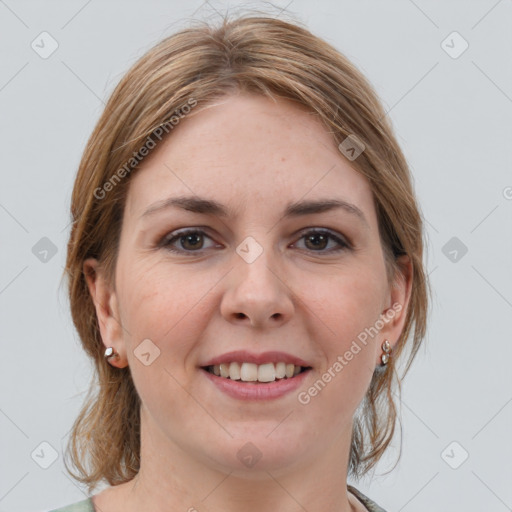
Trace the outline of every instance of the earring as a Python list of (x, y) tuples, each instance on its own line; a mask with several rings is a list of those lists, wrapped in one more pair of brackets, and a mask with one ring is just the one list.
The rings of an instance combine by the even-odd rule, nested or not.
[(388, 340), (385, 340), (382, 345), (382, 349), (384, 353), (381, 356), (382, 365), (386, 365), (388, 363), (392, 349), (390, 344)]
[(108, 347), (105, 351), (104, 356), (109, 362), (110, 358), (114, 357), (115, 359), (119, 359), (120, 356), (119, 355), (115, 350), (113, 347)]

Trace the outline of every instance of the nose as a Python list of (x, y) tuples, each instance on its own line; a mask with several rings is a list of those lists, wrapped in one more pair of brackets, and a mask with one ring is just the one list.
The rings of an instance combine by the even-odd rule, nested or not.
[(275, 259), (270, 257), (270, 250), (265, 249), (255, 260), (249, 263), (235, 253), (235, 267), (227, 277), (226, 289), (221, 302), (221, 315), (230, 322), (249, 325), (256, 328), (276, 327), (285, 323), (292, 317), (294, 309), (293, 294), (290, 285), (286, 280), (284, 273), (276, 263)]

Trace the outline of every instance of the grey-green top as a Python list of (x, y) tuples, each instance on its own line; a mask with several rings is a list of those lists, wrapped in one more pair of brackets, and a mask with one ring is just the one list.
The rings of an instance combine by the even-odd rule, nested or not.
[(355, 488), (349, 485), (347, 485), (348, 490), (358, 498), (365, 506), (369, 512), (386, 512), (385, 510), (369, 498), (363, 494)]
[[(96, 512), (93, 505), (91, 497), (86, 499), (60, 508), (48, 512)], [(355, 488), (349, 485), (348, 486), (348, 490), (358, 498), (365, 506), (369, 512), (386, 512), (386, 511), (370, 499)]]
[(48, 512), (95, 512), (94, 506), (91, 498), (87, 498), (87, 499), (65, 506), (61, 508), (55, 509)]

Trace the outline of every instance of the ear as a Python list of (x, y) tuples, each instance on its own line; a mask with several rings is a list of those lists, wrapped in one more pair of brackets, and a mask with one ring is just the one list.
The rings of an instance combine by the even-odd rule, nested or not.
[(381, 359), (382, 351), (381, 346), (384, 341), (388, 340), (392, 348), (394, 348), (403, 330), (408, 311), (411, 294), (413, 278), (413, 270), (412, 263), (408, 255), (403, 255), (396, 258), (396, 264), (397, 268), (391, 284), (384, 309), (381, 314), (381, 319), (384, 323), (384, 327), (380, 330), (377, 360), (377, 365), (381, 365)]
[(116, 292), (112, 288), (106, 277), (102, 268), (97, 260), (92, 257), (84, 261), (83, 270), (90, 294), (95, 306), (101, 337), (105, 347), (113, 347), (120, 357), (110, 359), (108, 363), (121, 369), (128, 366), (125, 343), (123, 336), (123, 329), (120, 320), (119, 309)]

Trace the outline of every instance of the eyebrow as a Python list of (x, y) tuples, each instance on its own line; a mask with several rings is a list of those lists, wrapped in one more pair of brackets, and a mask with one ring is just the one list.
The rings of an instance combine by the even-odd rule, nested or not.
[[(173, 197), (156, 202), (143, 212), (141, 218), (149, 216), (157, 212), (171, 208), (179, 208), (196, 213), (201, 214), (212, 215), (226, 218), (230, 216), (235, 216), (234, 213), (217, 201), (196, 196), (181, 196), (177, 197)], [(355, 205), (343, 200), (335, 198), (336, 199), (329, 199), (296, 201), (288, 204), (285, 209), (282, 218), (293, 218), (313, 214), (321, 213), (338, 209), (342, 209), (360, 219), (364, 224), (369, 225), (362, 211)]]

